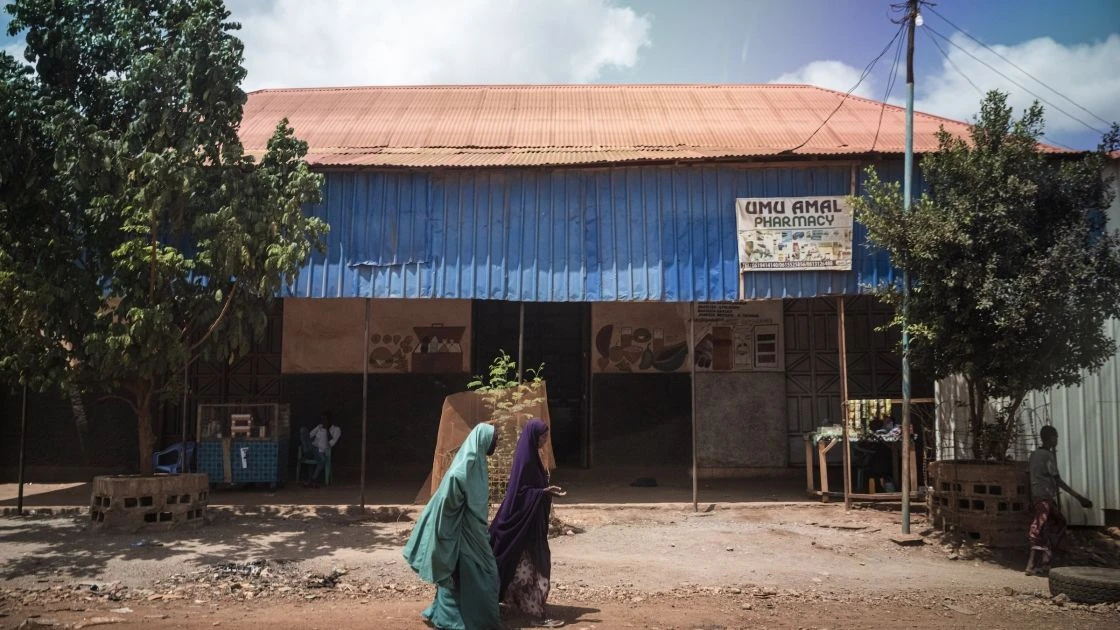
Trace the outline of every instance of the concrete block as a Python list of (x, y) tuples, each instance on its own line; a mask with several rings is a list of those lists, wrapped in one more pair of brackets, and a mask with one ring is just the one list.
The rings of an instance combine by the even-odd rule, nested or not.
[(198, 526), (204, 523), (209, 491), (208, 475), (196, 473), (183, 474), (131, 475), (97, 476), (92, 480), (90, 516), (91, 529), (136, 531), (144, 529), (168, 529), (180, 526)]

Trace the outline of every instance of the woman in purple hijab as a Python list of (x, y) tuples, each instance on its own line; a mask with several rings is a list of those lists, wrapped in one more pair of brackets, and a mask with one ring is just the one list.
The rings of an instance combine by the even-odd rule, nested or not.
[[(539, 450), (545, 445), (549, 428), (541, 419), (531, 419), (522, 431), (515, 451), (506, 495), (490, 527), (490, 540), (497, 562), (500, 579), (499, 598), (512, 607), (536, 619), (545, 618), (544, 604), (549, 593), (551, 560), (548, 539), (549, 520), (552, 497), (565, 495), (560, 488), (549, 484), (549, 474), (542, 461)], [(563, 623), (545, 619), (534, 624), (543, 627), (555, 627)]]

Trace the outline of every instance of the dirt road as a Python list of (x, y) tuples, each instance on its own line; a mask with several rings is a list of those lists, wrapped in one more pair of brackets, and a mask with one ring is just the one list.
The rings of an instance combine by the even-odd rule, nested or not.
[[(553, 538), (553, 614), (575, 628), (728, 628), (732, 627), (813, 628), (953, 628), (970, 625), (997, 628), (1120, 628), (1120, 606), (1086, 606), (1050, 600), (1046, 580), (1022, 575), (1022, 554), (998, 555), (929, 534), (924, 545), (904, 548), (888, 540), (898, 529), (898, 514), (873, 510), (844, 511), (842, 506), (811, 504), (765, 504), (714, 506), (709, 512), (693, 513), (690, 505), (558, 506), (556, 514), (572, 534)], [(173, 627), (410, 628), (423, 627), (418, 616), (432, 592), (414, 577), (399, 555), (412, 523), (392, 509), (367, 517), (327, 508), (261, 509), (259, 514), (214, 509), (214, 523), (201, 529), (153, 535), (87, 534), (80, 519), (0, 519), (0, 628), (52, 621), (74, 627), (101, 621), (123, 627)], [(1120, 535), (1115, 532), (1079, 532), (1075, 562), (1120, 565)], [(926, 529), (919, 516), (913, 531)]]

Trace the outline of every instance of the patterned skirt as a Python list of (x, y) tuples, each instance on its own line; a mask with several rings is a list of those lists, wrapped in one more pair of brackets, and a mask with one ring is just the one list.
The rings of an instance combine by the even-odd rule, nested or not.
[(1061, 543), (1066, 532), (1067, 522), (1060, 510), (1059, 502), (1055, 499), (1043, 499), (1034, 502), (1032, 506), (1034, 516), (1028, 532), (1029, 540), (1033, 547), (1053, 552)]
[(506, 604), (527, 615), (537, 618), (544, 617), (544, 605), (550, 590), (550, 580), (540, 573), (533, 563), (528, 552), (523, 550), (512, 581), (507, 587), (504, 598)]

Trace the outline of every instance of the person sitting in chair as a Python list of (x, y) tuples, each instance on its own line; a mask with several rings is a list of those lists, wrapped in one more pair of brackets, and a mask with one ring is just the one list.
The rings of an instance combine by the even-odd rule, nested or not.
[(330, 452), (341, 436), (341, 428), (333, 424), (331, 413), (327, 411), (322, 413), (320, 422), (309, 434), (314, 447), (313, 451), (316, 461), (316, 467), (309, 481), (305, 485), (309, 487), (318, 487), (320, 479), (326, 467)]

